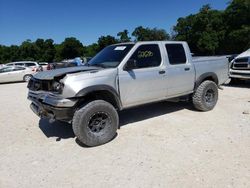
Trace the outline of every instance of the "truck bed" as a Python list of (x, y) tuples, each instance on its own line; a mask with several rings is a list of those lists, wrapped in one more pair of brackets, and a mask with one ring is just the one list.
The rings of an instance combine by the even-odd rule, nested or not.
[(193, 61), (196, 72), (196, 81), (203, 73), (214, 72), (218, 77), (219, 82), (218, 84), (220, 85), (224, 83), (228, 80), (229, 72), (229, 63), (227, 57), (228, 56), (196, 56), (198, 57), (193, 57), (192, 60)]

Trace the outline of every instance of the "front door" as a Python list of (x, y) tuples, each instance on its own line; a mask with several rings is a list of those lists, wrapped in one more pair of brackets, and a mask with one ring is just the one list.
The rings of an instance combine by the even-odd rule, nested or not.
[(161, 52), (158, 44), (154, 44), (150, 43), (151, 44), (144, 44), (137, 47), (133, 54), (130, 58), (128, 62), (134, 62), (134, 67), (130, 68), (129, 70), (123, 69), (119, 71), (119, 84), (121, 100), (124, 107), (128, 107), (138, 105), (147, 102), (158, 100), (165, 97), (167, 95), (166, 75), (166, 68), (164, 62), (162, 58)]

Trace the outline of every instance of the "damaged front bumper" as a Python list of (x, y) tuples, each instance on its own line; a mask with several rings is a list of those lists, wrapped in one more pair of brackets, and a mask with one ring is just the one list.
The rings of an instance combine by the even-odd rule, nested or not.
[(74, 112), (74, 107), (77, 101), (68, 99), (64, 99), (50, 93), (39, 92), (35, 92), (29, 91), (28, 95), (28, 99), (32, 102), (30, 106), (33, 112), (38, 115), (38, 116), (43, 118), (47, 118), (52, 122), (55, 120), (65, 121), (67, 122), (71, 122)]

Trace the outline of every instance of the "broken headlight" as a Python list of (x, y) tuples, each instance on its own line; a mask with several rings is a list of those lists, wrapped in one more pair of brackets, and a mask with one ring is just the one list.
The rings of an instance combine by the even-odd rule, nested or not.
[(53, 91), (60, 93), (61, 93), (63, 88), (63, 84), (57, 81), (54, 81), (52, 84)]

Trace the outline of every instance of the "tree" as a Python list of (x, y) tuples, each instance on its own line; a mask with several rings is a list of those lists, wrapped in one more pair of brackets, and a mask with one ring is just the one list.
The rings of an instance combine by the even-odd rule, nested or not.
[(119, 37), (119, 42), (130, 42), (131, 41), (131, 37), (128, 36), (129, 33), (128, 30), (125, 30), (120, 32), (116, 35)]
[(36, 55), (36, 60), (42, 62), (42, 61), (47, 62), (52, 62), (54, 60), (56, 51), (55, 50), (54, 41), (51, 39), (43, 40), (45, 39), (37, 39), (35, 42), (36, 47), (38, 51)]
[(230, 54), (239, 53), (246, 50), (250, 47), (250, 0), (232, 0), (229, 4), (225, 11), (220, 11), (211, 9), (210, 5), (204, 5), (197, 14), (187, 16), (183, 18), (179, 18), (176, 24), (173, 29), (175, 33), (173, 37), (176, 40), (184, 40), (188, 42), (191, 49), (194, 53), (203, 55), (224, 54)]
[(192, 14), (184, 18), (179, 18), (176, 25), (174, 28), (175, 33), (174, 40), (183, 40), (188, 42), (191, 49), (193, 53), (197, 54), (206, 55), (212, 55), (217, 53), (221, 53), (220, 46), (225, 36), (225, 29), (223, 17), (223, 12), (221, 11), (211, 9), (210, 5), (204, 5), (197, 14), (193, 15)]
[(33, 61), (37, 59), (36, 58), (39, 52), (39, 50), (35, 43), (31, 43), (33, 42), (31, 40), (27, 40), (23, 42), (19, 48), (19, 51), (20, 59), (25, 60), (29, 60)]
[(226, 31), (226, 35), (225, 39), (223, 43), (223, 47), (227, 53), (239, 53), (243, 51), (244, 51), (250, 47), (250, 1), (248, 0), (232, 0), (226, 9), (224, 15), (225, 25), (227, 26)]
[(57, 48), (58, 52), (57, 57), (58, 58), (62, 60), (63, 59), (71, 59), (77, 57), (79, 57), (83, 55), (83, 52), (84, 48), (81, 42), (75, 38), (73, 37), (69, 38), (66, 38), (61, 44), (59, 48)]
[(97, 45), (98, 43), (98, 51), (100, 51), (106, 47), (107, 46), (118, 43), (119, 41), (112, 36), (108, 35), (106, 36), (101, 36), (98, 40)]
[(87, 57), (92, 57), (96, 55), (98, 51), (99, 47), (97, 43), (94, 43), (90, 45), (85, 48), (84, 52), (84, 56)]
[(146, 28), (140, 26), (136, 28), (135, 29), (132, 34), (132, 36), (134, 36), (136, 41), (149, 41), (160, 40), (158, 41), (165, 40), (169, 40), (170, 36), (169, 35), (165, 30), (161, 29), (153, 28), (154, 29)]

